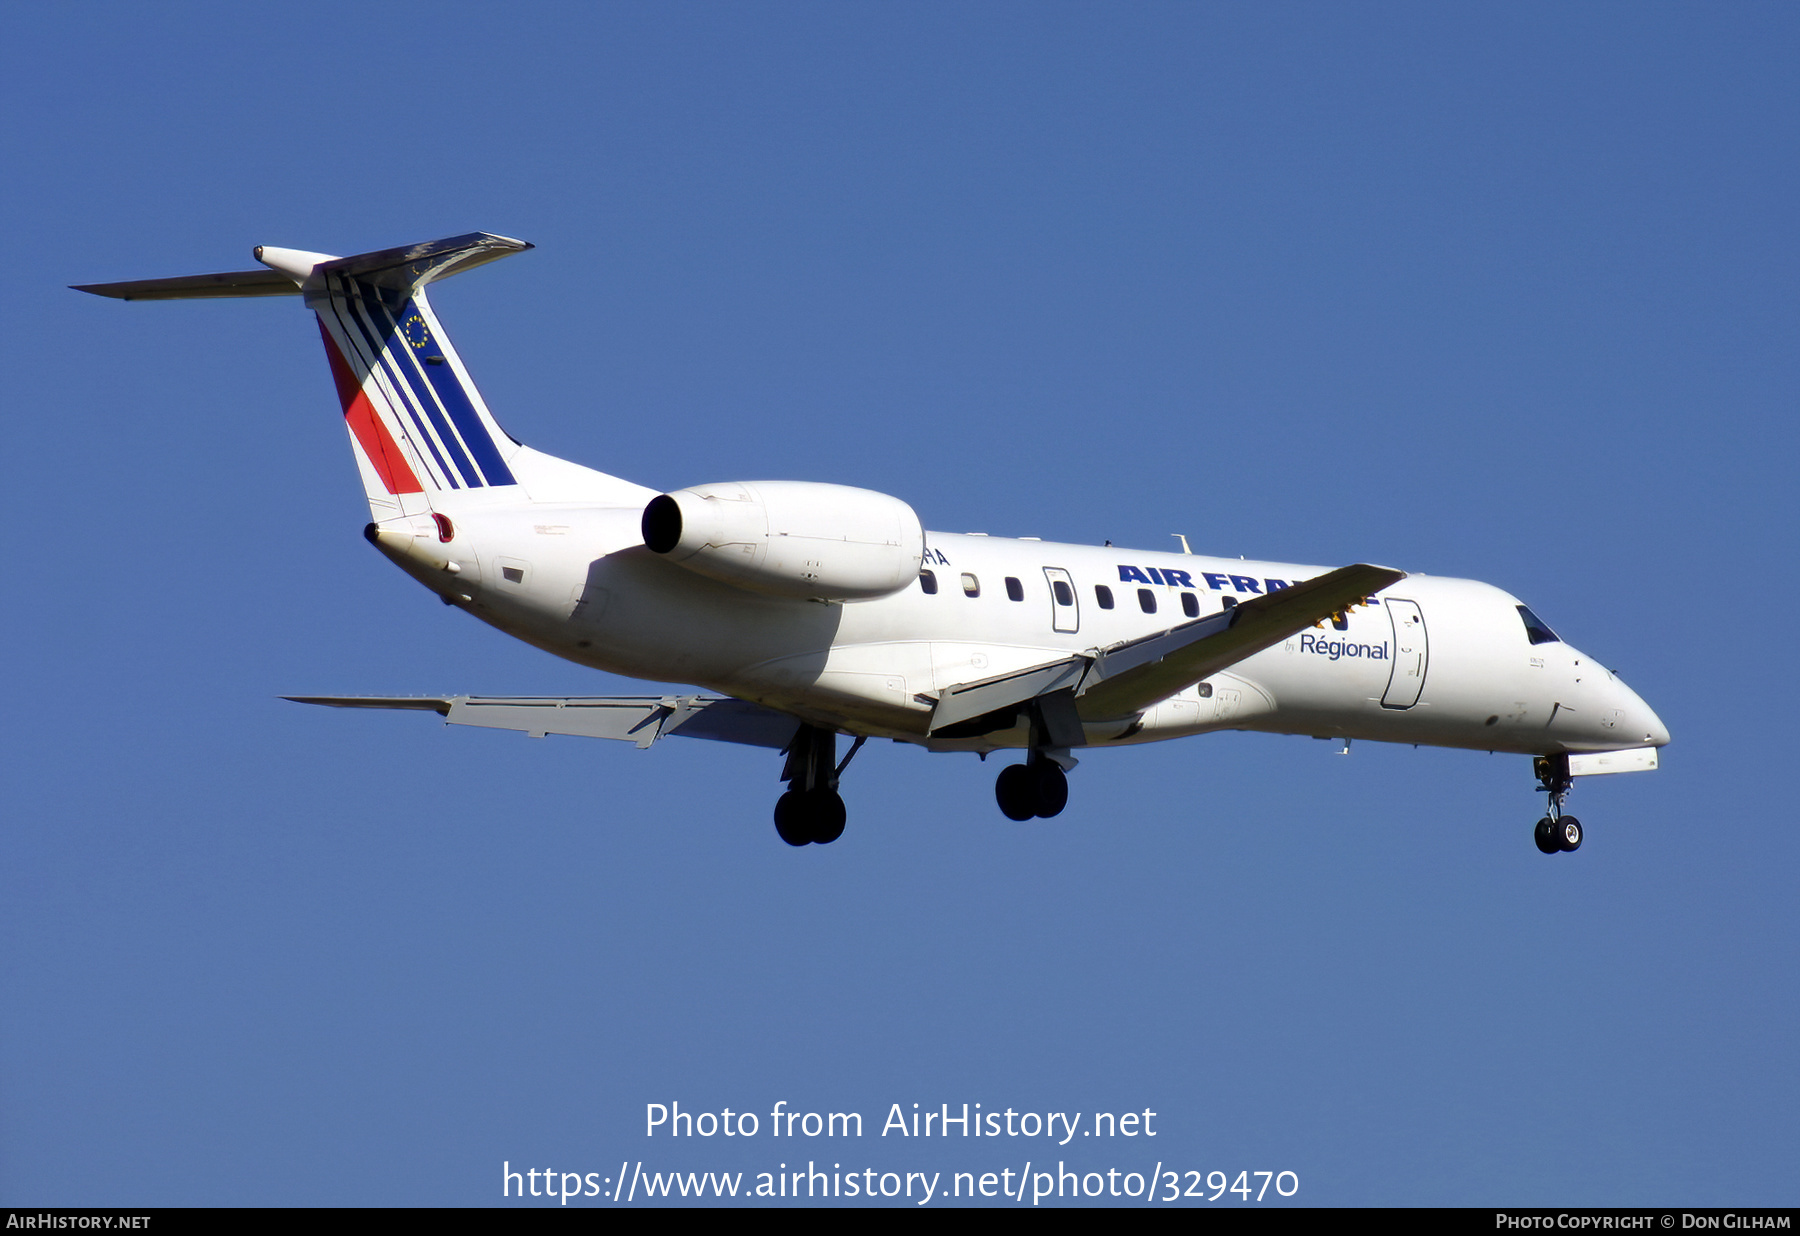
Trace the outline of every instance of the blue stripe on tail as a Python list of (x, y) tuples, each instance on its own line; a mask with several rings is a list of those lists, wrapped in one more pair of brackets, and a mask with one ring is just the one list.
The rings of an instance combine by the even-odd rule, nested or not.
[(377, 316), (378, 300), (365, 286), (346, 280), (339, 284), (347, 307), (341, 318), (354, 328), (368, 354), (367, 361), (371, 373), (378, 371), (385, 375), (414, 425), (411, 433), (435, 461), (437, 472), (450, 489), (464, 488), (457, 478), (458, 471), (466, 478), (475, 477), (472, 468), (457, 448), (447, 426), (443, 427), (444, 449), (456, 457), (457, 468), (452, 467), (439, 447), (436, 436), (426, 426), (416, 399), (406, 398), (408, 384), (401, 380), (391, 359), (386, 354), (378, 325), (385, 314)]
[(407, 433), (421, 452), (429, 454), (444, 485), (452, 489), (513, 485), (517, 482), (472, 395), (451, 363), (453, 354), (446, 343), (433, 337), (430, 325), (413, 295), (333, 273), (327, 275), (334, 301), (342, 307), (333, 311), (358, 345), (370, 375), (381, 374), (411, 426)]
[(435, 440), (442, 444), (443, 455), (438, 455), (438, 446), (432, 445), (433, 454), (442, 462), (445, 455), (454, 467), (454, 472), (447, 466), (444, 470), (453, 488), (476, 488), (484, 485), (480, 472), (422, 379), (418, 365), (403, 342), (398, 341), (399, 327), (396, 318), (376, 289), (357, 284), (358, 299), (363, 311), (357, 318), (381, 365), (429, 445)]
[[(423, 358), (438, 357), (440, 363), (432, 364), (427, 358), (419, 367), (441, 404), (451, 418), (489, 485), (511, 485), (517, 482), (462, 384), (444, 357), (442, 349), (431, 336), (427, 325), (410, 298), (400, 310), (400, 336), (417, 363)], [(390, 344), (399, 349), (399, 340)]]

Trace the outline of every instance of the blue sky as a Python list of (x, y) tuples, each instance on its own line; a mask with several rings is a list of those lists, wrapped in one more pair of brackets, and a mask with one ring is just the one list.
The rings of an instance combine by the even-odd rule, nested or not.
[[(1, 295), (9, 663), (0, 877), (0, 1201), (6, 1204), (496, 1204), (501, 1168), (764, 1171), (800, 1156), (861, 1171), (993, 1172), (1058, 1158), (1082, 1170), (1293, 1170), (1303, 1204), (1793, 1204), (1800, 1158), (1791, 728), (1796, 348), (1797, 16), (1785, 5), (684, 5), (472, 6), (41, 6), (14, 11), (0, 56), (0, 212), (12, 241)], [(1084, 758), (1062, 818), (1015, 826), (994, 809), (991, 763), (872, 744), (845, 778), (852, 823), (841, 843), (791, 852), (768, 822), (780, 761), (765, 752), (674, 741), (654, 748), (444, 729), (425, 716), (335, 714), (280, 702), (282, 693), (607, 693), (637, 688), (551, 659), (444, 608), (367, 548), (361, 496), (313, 327), (290, 301), (118, 305), (64, 291), (64, 284), (247, 267), (255, 243), (349, 253), (477, 229), (527, 238), (539, 249), (434, 289), (435, 304), (502, 422), (529, 444), (660, 488), (754, 476), (839, 481), (901, 495), (936, 529), (1169, 548), (1321, 564), (1368, 561), (1498, 583), (1634, 685), (1674, 733), (1661, 772), (1580, 785), (1583, 851), (1546, 860), (1529, 840), (1541, 804), (1524, 759), (1235, 733)], [(1155, 1143), (911, 1142), (874, 1133), (892, 1103), (1159, 1113)], [(834, 1143), (645, 1139), (647, 1102), (695, 1109), (861, 1111), (870, 1134)]]

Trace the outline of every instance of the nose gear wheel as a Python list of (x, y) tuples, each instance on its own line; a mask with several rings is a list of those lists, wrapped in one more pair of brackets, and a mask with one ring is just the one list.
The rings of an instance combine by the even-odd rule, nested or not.
[(1556, 822), (1546, 815), (1537, 824), (1534, 830), (1534, 842), (1541, 853), (1552, 854), (1561, 850), (1556, 831)]

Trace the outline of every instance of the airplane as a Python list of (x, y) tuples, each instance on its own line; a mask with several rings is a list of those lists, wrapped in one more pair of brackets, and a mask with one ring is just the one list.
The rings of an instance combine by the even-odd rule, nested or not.
[(1669, 733), (1654, 712), (1613, 672), (1561, 639), (1518, 598), (1484, 582), (1413, 574), (1365, 562), (1333, 568), (1192, 554), (1165, 552), (927, 531), (902, 499), (842, 484), (733, 480), (661, 492), (531, 449), (501, 430), (444, 332), (424, 290), (429, 284), (534, 246), (480, 232), (349, 257), (257, 246), (258, 270), (72, 286), (122, 301), (296, 295), (316, 317), (370, 511), (366, 540), (445, 603), (576, 665), (700, 691), (612, 697), (285, 697), (318, 706), (433, 711), (451, 724), (634, 741), (640, 749), (672, 736), (763, 746), (784, 755), (774, 819), (778, 836), (793, 847), (837, 841), (847, 823), (839, 778), (871, 737), (942, 752), (1024, 752), (996, 777), (996, 804), (1013, 821), (1056, 817), (1066, 805), (1077, 752), (1233, 730), (1435, 746), (1529, 755), (1548, 805), (1533, 838), (1546, 855), (1578, 849), (1583, 826), (1562, 808), (1576, 778), (1655, 769)]

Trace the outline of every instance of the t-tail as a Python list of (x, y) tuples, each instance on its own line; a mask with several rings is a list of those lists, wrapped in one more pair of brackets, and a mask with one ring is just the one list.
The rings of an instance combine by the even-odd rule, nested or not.
[(486, 233), (470, 234), (348, 257), (263, 246), (253, 254), (268, 269), (109, 284), (77, 285), (78, 290), (126, 300), (151, 300), (300, 295), (316, 317), (374, 522), (435, 514), (454, 515), (479, 506), (512, 502), (575, 502), (639, 507), (656, 492), (536, 451), (517, 442), (499, 426), (443, 330), (424, 291), (427, 284), (533, 247), (525, 242)]

